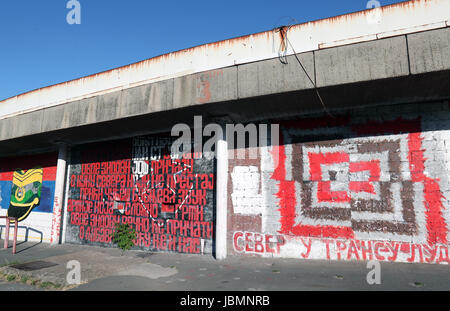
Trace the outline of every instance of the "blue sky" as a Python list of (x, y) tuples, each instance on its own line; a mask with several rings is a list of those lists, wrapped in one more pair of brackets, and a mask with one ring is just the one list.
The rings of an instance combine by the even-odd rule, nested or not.
[[(293, 18), (300, 23), (362, 10), (366, 8), (367, 0), (264, 1), (230, 0), (226, 1), (208, 0), (179, 1), (125, 0), (78, 0), (81, 5), (81, 25), (69, 25), (66, 21), (68, 0), (0, 0), (0, 100), (28, 91), (110, 69), (174, 51), (199, 45), (272, 29), (289, 23)], [(403, 1), (378, 0), (383, 6)]]

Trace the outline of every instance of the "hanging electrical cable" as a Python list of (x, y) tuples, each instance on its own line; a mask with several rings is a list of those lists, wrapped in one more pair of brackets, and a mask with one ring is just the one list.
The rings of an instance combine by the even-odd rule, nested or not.
[(328, 110), (321, 96), (316, 84), (310, 76), (307, 71), (298, 57), (296, 52), (293, 46), (288, 37), (288, 33), (290, 29), (293, 25), (283, 26), (276, 28), (276, 32), (280, 32), (281, 40), (280, 47), (280, 51), (284, 51), (284, 55), (279, 54), (280, 61), (284, 64), (288, 64), (287, 57), (287, 50), (289, 45), (293, 52), (293, 54), (302, 69), (306, 75), (313, 86), (316, 94), (324, 110), (330, 117), (335, 118)]

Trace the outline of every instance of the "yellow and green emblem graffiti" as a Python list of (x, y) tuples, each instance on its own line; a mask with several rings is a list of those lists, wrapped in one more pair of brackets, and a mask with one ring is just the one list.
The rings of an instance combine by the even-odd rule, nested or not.
[(16, 170), (13, 175), (13, 183), (11, 193), (10, 205), (7, 214), (10, 217), (18, 218), (18, 222), (26, 218), (34, 207), (40, 204), (43, 175), (43, 168), (35, 168), (26, 171)]

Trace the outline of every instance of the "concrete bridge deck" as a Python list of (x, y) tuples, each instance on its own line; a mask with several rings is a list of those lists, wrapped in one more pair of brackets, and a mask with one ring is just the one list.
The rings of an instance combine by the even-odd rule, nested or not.
[(372, 25), (366, 21), (371, 11), (366, 11), (270, 31), (180, 51), (117, 69), (27, 93), (0, 102), (0, 157), (38, 151), (57, 150), (56, 143), (61, 141), (72, 144), (131, 136), (143, 133), (166, 132), (176, 123), (193, 123), (193, 115), (201, 115), (207, 120), (223, 117), (237, 123), (325, 111), (309, 78), (315, 83), (327, 110), (355, 107), (448, 99), (450, 95), (448, 80), (450, 67), (450, 45), (449, 12), (442, 9), (448, 2), (430, 1), (414, 1), (382, 8), (383, 23)]

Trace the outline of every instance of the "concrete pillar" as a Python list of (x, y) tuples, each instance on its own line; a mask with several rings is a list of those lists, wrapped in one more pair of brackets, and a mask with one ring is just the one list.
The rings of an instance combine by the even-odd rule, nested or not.
[(68, 149), (66, 144), (62, 143), (59, 146), (59, 151), (58, 156), (56, 177), (55, 186), (55, 192), (53, 210), (52, 222), (50, 242), (52, 246), (53, 245), (58, 244), (60, 240), (61, 228), (62, 212), (62, 208), (64, 200), (64, 195), (66, 176), (66, 165), (68, 152), (67, 151)]
[(216, 147), (217, 172), (216, 175), (216, 230), (215, 247), (216, 259), (220, 260), (226, 258), (227, 254), (227, 201), (228, 171), (228, 148), (226, 138), (226, 133), (224, 130), (223, 136), (224, 138), (218, 140)]
[(61, 244), (64, 244), (66, 235), (67, 223), (70, 222), (70, 216), (67, 211), (69, 194), (68, 196), (70, 185), (70, 167), (71, 157), (70, 148), (68, 145), (67, 152), (68, 152), (66, 164), (66, 177), (64, 195), (63, 211), (62, 218), (62, 237), (60, 238)]

